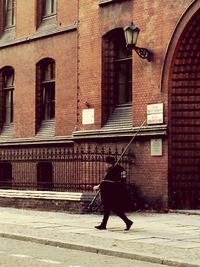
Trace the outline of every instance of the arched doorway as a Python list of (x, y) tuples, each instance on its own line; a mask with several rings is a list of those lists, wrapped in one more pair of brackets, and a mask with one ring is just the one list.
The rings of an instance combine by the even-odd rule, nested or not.
[(171, 208), (188, 209), (200, 209), (200, 8), (191, 16), (179, 37), (174, 50), (170, 68), (168, 84), (169, 100), (169, 205)]

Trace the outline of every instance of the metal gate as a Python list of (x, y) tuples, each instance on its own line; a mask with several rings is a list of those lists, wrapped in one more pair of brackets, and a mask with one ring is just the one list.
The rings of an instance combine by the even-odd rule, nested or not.
[(171, 113), (169, 117), (169, 198), (170, 202), (169, 204), (171, 208), (188, 209), (196, 209), (200, 208), (200, 25), (200, 11), (189, 22), (181, 37), (176, 50), (172, 67), (171, 80), (169, 91), (169, 109)]

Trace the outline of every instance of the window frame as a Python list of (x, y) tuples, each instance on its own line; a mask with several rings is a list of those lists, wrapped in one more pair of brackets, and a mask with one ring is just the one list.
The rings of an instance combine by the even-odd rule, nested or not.
[[(54, 59), (49, 58), (45, 58), (41, 60), (36, 64), (36, 131), (38, 131), (42, 122), (44, 121), (51, 120), (55, 118), (55, 95), (56, 89), (55, 72), (56, 64)], [(47, 71), (47, 68), (49, 68), (49, 71)]]
[[(105, 123), (109, 116), (117, 106), (124, 105), (131, 105), (133, 100), (132, 97), (132, 51), (127, 50), (126, 45), (123, 28), (117, 28), (110, 31), (103, 36), (102, 41), (102, 63), (103, 61), (102, 68), (102, 102), (103, 104), (102, 109), (102, 113), (103, 123)], [(124, 63), (126, 70), (123, 72), (126, 74), (124, 84), (123, 83), (124, 91), (124, 101), (119, 101), (120, 89), (120, 78), (122, 74), (122, 71), (120, 75), (120, 68)], [(121, 47), (121, 49), (125, 56), (120, 56), (119, 51)], [(121, 40), (121, 42), (118, 41)]]
[(9, 29), (15, 27), (15, 20), (16, 4), (16, 0), (6, 0), (4, 6), (4, 30)]
[[(115, 105), (126, 104), (130, 104), (132, 101), (132, 51), (127, 49), (125, 43), (119, 47), (118, 48), (119, 43), (118, 41), (118, 44), (116, 48), (116, 55), (114, 59), (114, 74), (116, 83), (115, 86), (116, 87), (115, 92)], [(125, 75), (125, 79), (124, 82), (120, 81), (122, 77), (122, 70), (120, 73), (120, 70), (123, 65), (125, 65), (125, 72), (124, 70)], [(120, 56), (120, 52), (119, 49), (121, 48), (125, 51), (121, 51), (125, 53), (124, 57)], [(121, 92), (124, 96), (124, 102), (123, 99), (121, 104), (120, 94)], [(123, 85), (124, 88), (121, 90), (119, 85)]]
[[(51, 60), (47, 60), (42, 63), (41, 76), (42, 74), (41, 80), (42, 100), (42, 120), (47, 120), (54, 119), (55, 117), (55, 62)], [(44, 77), (47, 75), (46, 74), (51, 76), (49, 77)], [(47, 69), (50, 67), (50, 70)]]
[[(1, 122), (1, 126), (3, 126), (5, 124), (12, 124), (14, 119), (14, 85), (15, 75), (14, 70), (12, 67), (8, 66), (1, 69), (1, 84), (0, 88), (1, 94), (0, 92), (1, 111), (1, 116), (0, 120)], [(9, 99), (9, 101), (6, 100)], [(8, 81), (10, 80), (11, 82)]]
[(42, 8), (41, 12), (42, 18), (42, 20), (46, 18), (48, 18), (52, 16), (55, 16), (56, 14), (56, 4), (57, 6), (56, 0), (43, 0), (42, 3), (41, 8)]

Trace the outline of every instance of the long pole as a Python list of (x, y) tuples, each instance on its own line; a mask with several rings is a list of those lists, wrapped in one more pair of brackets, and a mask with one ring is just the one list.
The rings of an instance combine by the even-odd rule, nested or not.
[(146, 119), (145, 119), (142, 124), (141, 124), (139, 128), (135, 133), (127, 145), (123, 151), (120, 156), (115, 163), (115, 165), (117, 165), (127, 150), (128, 148), (131, 144), (135, 138), (141, 130), (146, 121)]

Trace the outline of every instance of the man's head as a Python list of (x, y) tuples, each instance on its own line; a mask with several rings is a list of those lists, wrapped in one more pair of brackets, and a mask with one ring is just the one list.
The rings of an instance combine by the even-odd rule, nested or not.
[(111, 166), (115, 164), (115, 158), (111, 156), (107, 156), (105, 160), (106, 164), (106, 165)]

